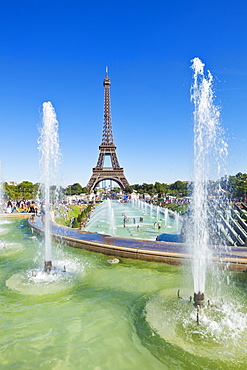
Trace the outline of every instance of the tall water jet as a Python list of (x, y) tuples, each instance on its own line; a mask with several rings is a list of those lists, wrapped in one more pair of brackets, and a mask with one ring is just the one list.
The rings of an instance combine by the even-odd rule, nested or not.
[(60, 153), (59, 146), (58, 123), (55, 111), (51, 103), (52, 102), (44, 102), (42, 106), (42, 126), (40, 129), (40, 136), (38, 142), (39, 146), (38, 147), (40, 155), (40, 160), (39, 160), (41, 176), (40, 176), (42, 207), (43, 218), (45, 234), (45, 270), (50, 270), (52, 266), (51, 232), (50, 230), (51, 208), (51, 185), (56, 184), (56, 176), (58, 168)]
[(112, 207), (110, 215), (110, 234), (113, 235), (114, 235), (115, 219), (114, 214), (114, 210)]
[(168, 208), (165, 208), (164, 211), (164, 220), (165, 226), (167, 226), (168, 214)]
[(161, 207), (157, 206), (156, 211), (156, 217), (157, 221), (159, 221), (160, 215), (160, 208)]
[(204, 75), (204, 65), (199, 58), (193, 58), (191, 67), (194, 72), (194, 82), (191, 91), (191, 99), (194, 104), (194, 172), (193, 191), (190, 228), (187, 235), (189, 244), (193, 250), (193, 268), (194, 290), (194, 299), (196, 304), (202, 304), (204, 297), (207, 267), (210, 256), (210, 250), (209, 245), (210, 237), (208, 225), (209, 201), (208, 185), (211, 176), (219, 176), (220, 165), (218, 160), (224, 152), (226, 155), (227, 148), (226, 144), (220, 137), (221, 132), (219, 122), (220, 115), (219, 108), (214, 105), (214, 96), (212, 86), (213, 78), (209, 70), (207, 76)]
[(114, 216), (114, 212), (111, 201), (110, 200), (110, 199), (107, 200), (108, 204), (108, 212), (109, 228), (109, 233), (112, 235), (114, 235), (114, 229), (115, 223)]

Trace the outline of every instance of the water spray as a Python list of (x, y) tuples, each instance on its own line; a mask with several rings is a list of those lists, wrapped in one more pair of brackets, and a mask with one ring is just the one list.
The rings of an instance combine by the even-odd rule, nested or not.
[(58, 122), (56, 118), (56, 114), (51, 102), (45, 102), (42, 107), (43, 111), (42, 120), (42, 126), (40, 130), (40, 137), (38, 141), (40, 154), (41, 188), (43, 195), (43, 217), (45, 236), (45, 260), (44, 271), (51, 271), (52, 265), (51, 236), (51, 205), (51, 199), (50, 189), (52, 184), (54, 184), (56, 175), (58, 168), (60, 152), (59, 147), (58, 126)]

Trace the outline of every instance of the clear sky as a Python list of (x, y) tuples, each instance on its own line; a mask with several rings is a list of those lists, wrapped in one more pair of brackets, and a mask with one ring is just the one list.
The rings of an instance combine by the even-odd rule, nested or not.
[(103, 111), (103, 80), (105, 76), (105, 66), (109, 66), (109, 76), (111, 80), (111, 105), (114, 140), (119, 161), (130, 184), (162, 182), (169, 183), (179, 180), (191, 180), (193, 168), (193, 106), (190, 100), (190, 91), (192, 80), (191, 59), (199, 57), (214, 76), (214, 86), (217, 104), (221, 106), (221, 120), (229, 145), (228, 170), (231, 175), (247, 170), (247, 2), (243, 0), (173, 0), (58, 0), (0, 0), (0, 159), (2, 163), (2, 176), (5, 181), (39, 181), (37, 140), (39, 135), (37, 127), (40, 121), (40, 109), (44, 101), (51, 101), (55, 109), (59, 123), (60, 146), (62, 154), (61, 174), (65, 185), (78, 182), (85, 187), (97, 162), (102, 135)]

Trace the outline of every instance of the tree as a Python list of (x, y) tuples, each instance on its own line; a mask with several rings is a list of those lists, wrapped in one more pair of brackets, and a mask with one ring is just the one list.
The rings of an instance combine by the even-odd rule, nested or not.
[(240, 172), (233, 176), (229, 176), (228, 183), (223, 183), (224, 189), (230, 191), (232, 197), (246, 197), (247, 189), (247, 174), (244, 174)]
[(131, 186), (127, 186), (126, 188), (125, 186), (124, 192), (126, 193), (130, 193), (130, 195), (133, 191), (133, 187)]
[(72, 226), (74, 228), (78, 228), (79, 226), (79, 224), (77, 218), (74, 218)]
[(184, 196), (186, 196), (188, 193), (188, 189), (187, 184), (183, 182), (178, 180), (179, 181), (177, 181), (173, 184), (170, 186), (171, 190), (176, 190), (177, 195)]
[(162, 194), (165, 193), (165, 189), (164, 184), (158, 183), (160, 182), (155, 182), (155, 185), (154, 185), (156, 193), (158, 193), (158, 197), (161, 198)]
[(4, 183), (3, 189), (4, 189), (6, 196), (12, 199), (33, 199), (36, 197), (38, 189), (38, 184), (34, 184), (31, 182), (27, 181), (23, 181), (17, 185), (10, 185), (6, 183)]
[(9, 185), (6, 181), (3, 185), (3, 189), (7, 198), (14, 199), (18, 199), (19, 197), (18, 198), (18, 193), (16, 187), (17, 186)]
[(78, 195), (82, 193), (85, 192), (85, 188), (84, 187), (84, 192), (82, 187), (79, 183), (74, 183), (73, 185), (69, 186), (65, 189), (65, 194), (68, 195)]

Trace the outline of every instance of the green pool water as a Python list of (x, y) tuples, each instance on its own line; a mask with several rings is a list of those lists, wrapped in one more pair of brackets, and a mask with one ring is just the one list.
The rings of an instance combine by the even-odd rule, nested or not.
[[(247, 309), (246, 278), (245, 274), (228, 274), (222, 285), (225, 302), (219, 307), (205, 310), (201, 315), (201, 325), (197, 325), (195, 319), (196, 311), (188, 300), (193, 288), (190, 268), (123, 259), (117, 264), (109, 264), (106, 256), (72, 248), (65, 245), (53, 244), (53, 263), (57, 271), (54, 276), (42, 280), (41, 268), (44, 260), (43, 243), (31, 233), (26, 220), (13, 220), (0, 223), (0, 277), (1, 327), (0, 346), (1, 350), (0, 369), (187, 369), (247, 369), (246, 337)], [(209, 284), (208, 295), (212, 296), (214, 283)], [(178, 288), (184, 299), (177, 299)], [(66, 265), (66, 272), (61, 271)]]

